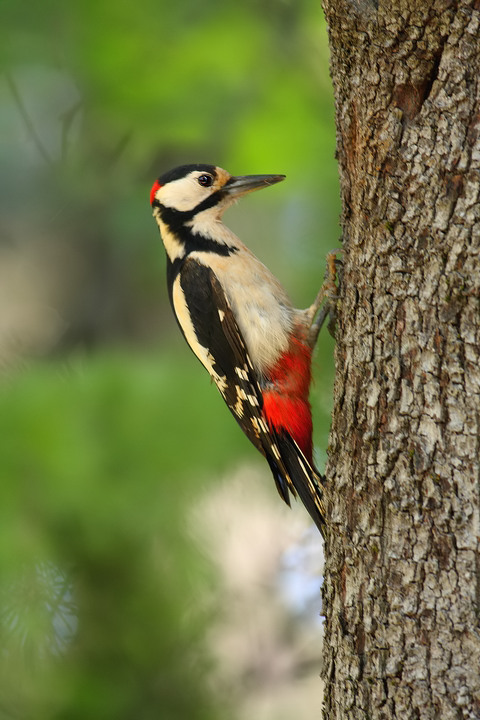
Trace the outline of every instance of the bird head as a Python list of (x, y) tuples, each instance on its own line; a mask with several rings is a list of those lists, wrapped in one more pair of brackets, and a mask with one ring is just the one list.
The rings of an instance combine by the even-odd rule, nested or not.
[(201, 212), (211, 211), (216, 217), (220, 217), (224, 210), (242, 196), (253, 191), (272, 185), (284, 179), (285, 175), (256, 175), (232, 176), (222, 168), (205, 164), (195, 164), (182, 166), (168, 172), (158, 178), (152, 186), (150, 198), (155, 215), (163, 209), (167, 209), (184, 215), (185, 219), (189, 219)]

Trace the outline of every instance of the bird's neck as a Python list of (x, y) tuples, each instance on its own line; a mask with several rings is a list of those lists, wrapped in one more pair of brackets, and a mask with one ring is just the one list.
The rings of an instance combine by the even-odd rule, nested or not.
[(165, 250), (171, 262), (177, 261), (196, 251), (210, 252), (225, 256), (236, 252), (242, 244), (233, 232), (224, 225), (218, 212), (216, 213), (211, 209), (192, 215), (188, 213), (180, 213), (167, 209), (160, 208), (156, 216)]

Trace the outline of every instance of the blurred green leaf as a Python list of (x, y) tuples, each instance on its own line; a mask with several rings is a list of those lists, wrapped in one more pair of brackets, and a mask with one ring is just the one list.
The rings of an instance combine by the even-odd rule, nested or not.
[[(236, 173), (286, 172), (287, 182), (233, 210), (225, 220), (281, 278), (298, 306), (310, 303), (323, 279), (325, 252), (338, 244), (339, 198), (326, 32), (317, 0), (182, 1), (142, 0), (134, 4), (109, 0), (69, 3), (47, 0), (27, 8), (17, 2), (3, 2), (0, 29), (0, 147), (0, 363), (10, 369), (0, 393), (0, 718), (116, 718), (213, 718), (225, 715), (223, 699), (211, 694), (204, 637), (212, 609), (206, 608), (202, 589), (215, 583), (189, 532), (189, 509), (217, 476), (243, 457), (257, 457), (178, 334), (166, 298), (163, 251), (147, 200), (155, 176), (181, 162), (213, 161)], [(333, 370), (331, 341), (322, 337), (317, 355), (312, 400), (320, 466), (327, 440)], [(50, 353), (56, 358), (22, 367), (24, 356)], [(152, 350), (160, 342), (169, 352)]]
[(210, 717), (204, 675), (208, 663), (201, 641), (207, 618), (204, 603), (197, 600), (209, 572), (188, 533), (188, 512), (228, 455), (228, 436), (213, 415), (208, 433), (222, 433), (223, 441), (210, 463), (203, 404), (212, 389), (193, 386), (182, 365), (158, 356), (134, 363), (121, 356), (110, 356), (87, 364), (79, 371), (63, 371), (60, 366), (39, 367), (19, 373), (0, 393), (0, 464), (3, 480), (0, 492), (0, 633), (3, 651), (0, 660), (0, 694), (6, 708), (19, 707), (20, 716), (51, 717), (154, 718), (162, 708), (162, 717)]

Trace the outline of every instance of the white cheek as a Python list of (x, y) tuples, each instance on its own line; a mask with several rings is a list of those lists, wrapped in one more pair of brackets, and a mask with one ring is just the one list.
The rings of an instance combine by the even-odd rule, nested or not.
[(167, 184), (161, 188), (157, 196), (160, 202), (166, 207), (172, 207), (182, 212), (191, 210), (194, 208), (207, 197), (209, 196), (210, 192), (208, 188), (202, 188), (195, 179), (189, 178), (181, 178)]

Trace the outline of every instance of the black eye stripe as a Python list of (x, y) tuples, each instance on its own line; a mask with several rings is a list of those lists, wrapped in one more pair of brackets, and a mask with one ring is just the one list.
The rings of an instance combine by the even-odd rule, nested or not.
[(198, 183), (203, 187), (211, 187), (213, 183), (213, 177), (207, 174), (203, 174), (198, 177)]

